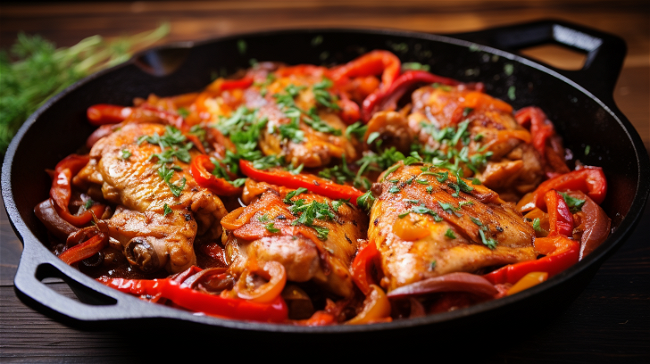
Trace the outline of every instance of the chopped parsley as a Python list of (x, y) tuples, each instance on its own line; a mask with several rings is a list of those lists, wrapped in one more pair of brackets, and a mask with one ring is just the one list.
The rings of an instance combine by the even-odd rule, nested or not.
[(483, 244), (492, 250), (496, 249), (496, 247), (498, 243), (495, 239), (491, 238), (486, 238), (485, 234), (484, 234), (483, 230), (479, 230), (479, 233)]
[(351, 205), (350, 199), (339, 199), (332, 202), (332, 207), (334, 211), (338, 212), (339, 208), (343, 205), (346, 204)]
[(436, 259), (435, 261), (434, 259), (429, 265), (429, 269), (431, 270), (435, 270), (437, 263)]
[(469, 193), (474, 190), (474, 188), (466, 184), (462, 177), (462, 171), (460, 168), (456, 173), (457, 181), (458, 187), (459, 185), (460, 190), (466, 193)]
[(365, 134), (367, 130), (367, 125), (363, 124), (360, 122), (355, 122), (347, 127), (345, 132), (345, 136), (350, 140), (353, 135), (356, 139), (360, 140)]
[(272, 222), (271, 221), (271, 220), (268, 215), (269, 214), (264, 214), (260, 216), (258, 216), (258, 221), (264, 223)]
[(85, 201), (84, 206), (85, 210), (88, 210), (93, 206), (94, 202), (93, 200), (89, 198)]
[(426, 187), (426, 189), (427, 193), (431, 194), (433, 190), (433, 187), (431, 186), (430, 186)]
[(401, 191), (399, 187), (397, 186), (392, 186), (389, 190), (390, 193), (395, 194), (399, 193)]
[(428, 208), (422, 203), (421, 205), (415, 206), (403, 213), (398, 215), (399, 218), (403, 218), (409, 214), (410, 213), (424, 214), (428, 214), (432, 216), (436, 222), (439, 222), (443, 220), (436, 212)]
[(324, 106), (333, 110), (340, 110), (340, 108), (335, 102), (337, 101), (336, 97), (330, 93), (325, 89), (331, 88), (333, 84), (332, 81), (324, 77), (323, 80), (312, 87), (312, 91), (314, 95), (316, 102)]
[(121, 159), (125, 160), (129, 158), (132, 154), (131, 151), (127, 150), (128, 149), (124, 149), (122, 150), (121, 151)]
[[(157, 144), (161, 149), (161, 153), (153, 153), (147, 160), (156, 160), (159, 167), (157, 171), (159, 176), (168, 186), (175, 197), (179, 197), (186, 185), (186, 178), (184, 177), (176, 184), (171, 182), (175, 170), (182, 170), (182, 168), (173, 164), (176, 159), (186, 163), (191, 162), (191, 158), (189, 151), (194, 145), (190, 142), (185, 143), (187, 138), (176, 128), (172, 126), (166, 126), (165, 132), (162, 136), (158, 134), (138, 137), (137, 143), (141, 144), (145, 142), (152, 144)], [(170, 167), (166, 166), (171, 163)]]
[(168, 186), (175, 197), (179, 197), (186, 185), (186, 178), (184, 177), (180, 180), (178, 185), (171, 182), (171, 179), (174, 173), (174, 169), (169, 169), (166, 165), (162, 165), (162, 166), (158, 168), (158, 174)]
[(265, 225), (266, 230), (270, 232), (271, 233), (279, 233), (280, 231), (280, 229), (274, 227), (274, 223), (272, 222)]
[(378, 138), (379, 138), (381, 134), (378, 132), (373, 132), (368, 136), (367, 143), (369, 145), (370, 145)]
[(473, 178), (471, 183), (473, 184), (471, 185), (480, 185), (482, 184), (480, 180), (479, 179), (475, 177), (476, 178)]
[(539, 218), (535, 218), (533, 221), (532, 226), (535, 232), (539, 233), (541, 235), (546, 235), (549, 233), (541, 227), (541, 223)]
[(328, 204), (316, 201), (312, 201), (307, 204), (303, 198), (295, 201), (290, 201), (291, 205), (288, 210), (294, 215), (299, 218), (292, 222), (292, 225), (304, 225), (315, 229), (320, 240), (327, 240), (329, 229), (325, 227), (314, 225), (314, 220), (329, 221), (333, 220), (335, 217), (334, 213)]
[(181, 117), (186, 118), (190, 115), (190, 111), (187, 109), (183, 107), (182, 107), (178, 109), (177, 108), (177, 112)]
[(446, 237), (450, 239), (456, 239), (456, 237), (452, 230), (448, 228), (445, 234), (445, 238)]
[(284, 202), (286, 204), (290, 204), (292, 203), (291, 198), (292, 198), (303, 193), (308, 192), (308, 189), (303, 187), (301, 187), (288, 193), (287, 194), (285, 197)]
[(583, 200), (572, 197), (569, 195), (565, 193), (559, 192), (559, 193), (563, 198), (572, 213), (576, 213), (582, 210), (583, 205), (585, 204), (586, 200)]
[(163, 216), (167, 216), (168, 214), (172, 213), (172, 209), (168, 206), (169, 205), (165, 203), (163, 209)]
[(368, 191), (361, 196), (357, 198), (357, 205), (364, 210), (364, 211), (369, 212), (372, 206), (376, 199), (375, 198), (372, 194), (371, 191)]

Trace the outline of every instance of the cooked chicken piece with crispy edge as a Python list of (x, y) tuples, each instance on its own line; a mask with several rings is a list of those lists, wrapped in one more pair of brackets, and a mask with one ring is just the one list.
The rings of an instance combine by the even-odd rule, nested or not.
[[(437, 151), (447, 156), (452, 148), (458, 152), (459, 165), (463, 170), (466, 177), (475, 176), (486, 186), (496, 191), (504, 200), (515, 202), (524, 194), (535, 189), (544, 176), (544, 159), (531, 143), (532, 139), (530, 132), (518, 124), (513, 115), (512, 106), (479, 91), (468, 89), (463, 86), (427, 86), (418, 89), (412, 95), (412, 104), (400, 112), (384, 111), (376, 113), (369, 122), (366, 138), (373, 132), (379, 132), (386, 145), (392, 145), (402, 152), (408, 152), (411, 144), (420, 144), (430, 151)], [(448, 126), (455, 129), (445, 135), (445, 130)]]
[[(189, 165), (173, 157), (173, 163), (165, 164), (172, 173), (168, 181), (181, 191), (176, 197), (170, 186), (160, 175), (159, 157), (151, 157), (162, 152), (160, 145), (139, 140), (154, 135), (162, 136), (167, 132), (163, 124), (127, 123), (113, 133), (97, 141), (90, 153), (91, 160), (72, 182), (85, 188), (91, 193), (100, 194), (104, 199), (119, 206), (114, 215), (108, 221), (111, 241), (119, 241), (129, 262), (145, 272), (151, 272), (164, 268), (170, 273), (181, 272), (197, 262), (193, 246), (196, 236), (216, 240), (221, 234), (220, 219), (228, 213), (221, 200), (210, 191), (199, 186), (189, 172)], [(189, 150), (190, 157), (196, 156), (199, 152), (193, 148)]]
[[(252, 261), (262, 267), (266, 261), (275, 261), (281, 263), (285, 268), (288, 281), (303, 282), (311, 280), (330, 292), (343, 297), (351, 297), (354, 293), (349, 267), (357, 248), (357, 239), (363, 239), (367, 229), (367, 216), (351, 204), (345, 203), (338, 203), (328, 198), (307, 192), (286, 198), (293, 190), (264, 183), (258, 183), (249, 179), (244, 190), (243, 201), (251, 203), (247, 206), (234, 210), (222, 220), (224, 231), (223, 240), (230, 269), (234, 275), (240, 276)], [(305, 214), (312, 214), (312, 226), (298, 222)], [(309, 207), (297, 212), (293, 209), (298, 206)], [(330, 213), (332, 218), (323, 216)]]
[(383, 181), (373, 185), (373, 191), (378, 192), (378, 196), (371, 210), (368, 239), (375, 242), (381, 255), (382, 267), (385, 276), (381, 283), (389, 291), (408, 284), (453, 272), (476, 272), (485, 267), (497, 266), (536, 259), (536, 253), (533, 246), (534, 231), (515, 210), (513, 205), (502, 200), (496, 193), (481, 185), (472, 185), (470, 180), (459, 179), (446, 170), (433, 167), (429, 165), (418, 165), (401, 166), (393, 172), (387, 171)]
[(251, 110), (257, 110), (257, 120), (267, 119), (267, 123), (260, 136), (259, 143), (260, 150), (266, 155), (284, 156), (286, 161), (296, 167), (303, 164), (306, 168), (326, 166), (333, 160), (341, 159), (344, 155), (348, 161), (356, 160), (359, 154), (354, 143), (345, 136), (347, 126), (341, 119), (335, 109), (328, 107), (317, 101), (316, 94), (327, 95), (330, 105), (336, 104), (328, 90), (327, 84), (322, 75), (295, 74), (276, 76), (267, 79), (267, 75), (274, 75), (271, 71), (255, 72), (256, 84), (264, 84), (263, 88), (255, 86), (248, 88), (244, 91), (226, 91), (201, 101), (200, 108), (206, 110), (210, 115), (210, 122), (217, 126), (221, 119), (231, 117), (239, 106), (244, 106)]

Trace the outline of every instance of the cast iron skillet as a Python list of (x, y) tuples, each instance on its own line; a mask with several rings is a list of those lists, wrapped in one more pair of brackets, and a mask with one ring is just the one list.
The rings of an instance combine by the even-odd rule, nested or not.
[[(273, 31), (226, 37), (198, 43), (190, 42), (161, 47), (142, 53), (127, 63), (85, 78), (50, 100), (27, 120), (9, 147), (2, 172), (2, 190), (6, 208), (13, 226), (25, 246), (15, 280), (16, 289), (33, 300), (42, 311), (59, 313), (68, 322), (137, 324), (146, 321), (186, 323), (234, 332), (335, 333), (384, 332), (390, 330), (431, 330), (463, 324), (480, 325), (485, 322), (502, 322), (505, 317), (520, 319), (537, 307), (547, 307), (574, 297), (584, 288), (605, 258), (621, 245), (641, 216), (650, 189), (650, 164), (644, 145), (634, 128), (614, 104), (612, 94), (626, 51), (625, 43), (615, 36), (557, 21), (542, 21), (451, 36), (388, 30), (333, 29)], [(414, 61), (429, 65), (433, 73), (467, 82), (483, 81), (488, 93), (509, 102), (517, 109), (530, 105), (540, 106), (554, 122), (567, 147), (585, 164), (602, 166), (608, 178), (609, 190), (603, 207), (612, 220), (612, 233), (605, 243), (582, 261), (546, 282), (516, 295), (451, 312), (389, 323), (361, 326), (301, 327), (226, 320), (196, 315), (160, 305), (148, 303), (106, 287), (62, 262), (47, 249), (46, 230), (33, 213), (34, 207), (48, 196), (50, 180), (45, 171), (83, 144), (93, 129), (84, 118), (87, 107), (99, 103), (130, 105), (134, 97), (145, 97), (150, 93), (165, 96), (200, 90), (219, 74), (225, 75), (249, 66), (250, 59), (315, 64), (342, 64), (372, 49), (387, 49), (396, 53), (403, 62)], [(554, 43), (587, 53), (587, 61), (580, 71), (562, 71), (507, 52), (543, 43)], [(62, 277), (78, 296), (78, 301), (57, 294), (41, 282), (46, 277)], [(591, 153), (583, 153), (589, 144)]]

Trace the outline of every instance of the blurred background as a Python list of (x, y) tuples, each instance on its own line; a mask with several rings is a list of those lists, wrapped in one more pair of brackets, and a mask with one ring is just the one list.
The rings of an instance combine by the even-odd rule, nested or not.
[[(387, 28), (444, 34), (480, 30), (485, 28), (551, 18), (570, 22), (617, 35), (627, 42), (628, 52), (614, 95), (615, 101), (640, 134), (646, 146), (650, 150), (650, 0), (474, 0), (438, 1), (416, 0), (287, 0), (281, 1), (234, 0), (230, 1), (111, 1), (101, 2), (83, 1), (42, 3), (29, 1), (0, 3), (0, 48), (8, 52), (21, 32), (31, 35), (38, 35), (60, 47), (70, 47), (91, 36), (100, 35), (108, 42), (159, 29), (161, 24), (169, 24), (170, 28), (152, 39), (158, 44), (179, 41), (192, 41), (227, 35), (261, 30), (324, 27)], [(113, 355), (115, 348), (124, 346), (120, 340), (108, 334), (79, 332), (57, 323), (22, 305), (13, 292), (13, 279), (22, 247), (12, 230), (0, 200), (0, 325), (5, 334), (0, 334), (0, 357), (45, 357), (49, 355), (65, 355), (66, 343), (55, 337), (45, 339), (49, 332), (58, 332), (70, 341), (79, 340), (74, 349), (87, 353)], [(548, 327), (538, 343), (526, 342), (513, 352), (497, 354), (502, 358), (522, 358), (536, 351), (539, 343), (554, 344), (556, 333), (565, 332), (567, 337), (574, 337), (581, 323), (572, 322), (579, 316), (567, 315)], [(555, 46), (540, 46), (521, 51), (526, 55), (563, 69), (580, 69), (585, 59), (585, 55)], [(617, 316), (612, 316), (611, 334), (600, 337), (599, 348), (584, 349), (593, 353), (617, 351), (626, 344), (616, 343), (616, 330), (627, 328)], [(642, 261), (637, 251), (629, 251), (624, 248), (601, 268), (599, 275), (622, 273), (618, 268), (632, 261)], [(579, 299), (606, 305), (611, 303), (603, 298), (611, 288), (597, 279)], [(640, 298), (630, 279), (629, 294), (616, 298), (636, 307), (647, 307), (647, 294)], [(585, 322), (612, 314), (599, 308), (596, 313), (589, 311), (584, 318)], [(0, 113), (8, 114), (12, 107), (0, 105)], [(152, 42), (142, 42), (133, 47), (132, 52)], [(620, 289), (621, 282), (628, 280), (629, 274), (614, 283)], [(580, 335), (589, 335), (588, 330), (581, 330)], [(641, 272), (640, 264), (631, 268)], [(639, 338), (648, 334), (647, 326)], [(557, 354), (564, 357), (569, 354), (565, 351)]]
[[(374, 0), (287, 0), (281, 1), (239, 0), (235, 1), (136, 1), (42, 3), (27, 1), (0, 4), (0, 48), (9, 49), (21, 31), (31, 35), (37, 34), (61, 47), (69, 47), (90, 36), (99, 35), (109, 40), (153, 30), (165, 21), (171, 25), (169, 33), (158, 43), (191, 40), (198, 40), (230, 34), (273, 29), (320, 27), (355, 27), (388, 28), (437, 33), (449, 33), (471, 31), (497, 26), (546, 18), (553, 18), (568, 21), (618, 35), (628, 43), (628, 53), (615, 94), (617, 104), (638, 130), (647, 146), (650, 147), (650, 0), (470, 0), (442, 1), (412, 0), (394, 1)], [(579, 69), (584, 61), (585, 56), (553, 45), (524, 50), (524, 54), (560, 68)]]

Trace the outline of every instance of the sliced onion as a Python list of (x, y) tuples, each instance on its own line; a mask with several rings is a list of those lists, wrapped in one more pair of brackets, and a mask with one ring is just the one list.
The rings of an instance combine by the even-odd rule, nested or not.
[[(238, 297), (244, 299), (261, 303), (266, 303), (270, 302), (280, 295), (286, 283), (286, 271), (284, 267), (280, 262), (271, 261), (266, 263), (262, 269), (257, 268), (253, 272), (246, 270), (240, 277), (236, 288)], [(270, 281), (256, 288), (251, 289), (247, 284), (247, 280), (250, 273), (255, 273), (265, 277)]]
[(398, 288), (388, 293), (388, 298), (401, 298), (415, 295), (419, 295), (440, 292), (466, 292), (488, 296), (495, 296), (498, 292), (496, 288), (486, 279), (480, 276), (468, 273), (460, 272), (455, 273), (451, 273), (441, 276), (427, 279)]
[(54, 208), (52, 200), (48, 198), (36, 206), (34, 210), (36, 216), (46, 227), (50, 232), (59, 238), (65, 240), (69, 235), (79, 231), (79, 229), (62, 218), (60, 216)]

